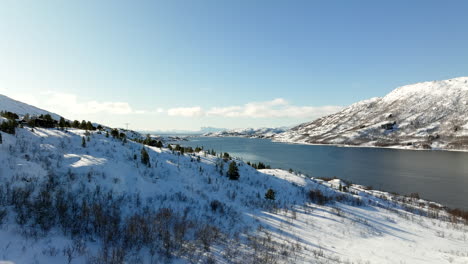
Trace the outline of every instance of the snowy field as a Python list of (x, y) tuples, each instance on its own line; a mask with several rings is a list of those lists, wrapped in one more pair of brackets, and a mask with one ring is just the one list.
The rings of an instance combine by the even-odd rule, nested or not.
[[(239, 180), (229, 180), (226, 176), (231, 161), (201, 152), (180, 154), (167, 148), (146, 147), (149, 157), (149, 167), (141, 163), (141, 145), (129, 139), (126, 143), (120, 139), (95, 132), (86, 135), (84, 130), (74, 129), (62, 130), (35, 128), (18, 128), (15, 136), (1, 132), (4, 144), (0, 144), (0, 263), (219, 263), (468, 263), (468, 226), (466, 221), (450, 215), (437, 204), (409, 197), (403, 197), (373, 190), (357, 185), (349, 185), (337, 179), (325, 180), (307, 178), (292, 172), (277, 169), (257, 170), (241, 161), (236, 161), (240, 176)], [(275, 192), (275, 200), (265, 199), (268, 188)]]

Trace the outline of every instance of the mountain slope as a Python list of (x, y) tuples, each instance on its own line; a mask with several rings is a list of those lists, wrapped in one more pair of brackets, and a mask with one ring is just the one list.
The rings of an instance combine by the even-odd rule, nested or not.
[(4, 95), (0, 95), (0, 111), (7, 111), (15, 113), (21, 116), (28, 114), (37, 116), (42, 115), (50, 114), (54, 120), (60, 120), (60, 116), (56, 114), (36, 107), (19, 101), (13, 99)]
[[(3, 140), (0, 149), (0, 259), (17, 263), (188, 263), (458, 263), (467, 262), (466, 242), (468, 231), (467, 222), (448, 215), (440, 205), (415, 198), (410, 198), (367, 189), (358, 185), (349, 185), (339, 180), (324, 181), (277, 169), (258, 171), (237, 159), (240, 176), (238, 181), (230, 181), (226, 176), (230, 162), (204, 153), (181, 154), (165, 148), (147, 147), (150, 167), (141, 163), (141, 145), (130, 140), (126, 143), (103, 134), (76, 129), (63, 130), (25, 127), (17, 129), (15, 136), (1, 132)], [(269, 188), (275, 190), (275, 200), (268, 200), (263, 196)]]
[(302, 124), (274, 137), (278, 141), (317, 144), (342, 144), (347, 145), (437, 149), (468, 149), (468, 76), (453, 79), (420, 83), (399, 87), (384, 97), (365, 100), (354, 104), (337, 113), (317, 119), (311, 122)]

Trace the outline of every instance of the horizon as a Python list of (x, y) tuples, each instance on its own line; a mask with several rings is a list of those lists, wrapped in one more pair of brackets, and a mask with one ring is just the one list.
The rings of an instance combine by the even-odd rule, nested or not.
[(163, 2), (143, 1), (133, 5), (123, 2), (109, 1), (61, 2), (9, 1), (0, 4), (0, 32), (4, 39), (0, 45), (0, 93), (15, 99), (58, 114), (70, 119), (84, 119), (114, 127), (125, 127), (124, 123), (130, 123), (129, 129), (142, 131), (198, 130), (202, 127), (212, 127), (225, 129), (293, 126), (335, 112), (353, 103), (374, 97), (382, 97), (397, 87), (420, 82), (455, 78), (468, 75), (468, 37), (466, 33), (468, 2), (462, 1), (441, 2), (425, 1), (378, 3), (371, 1), (333, 3), (301, 1), (290, 3), (263, 1), (238, 1), (234, 3), (211, 1), (196, 3), (179, 1)]

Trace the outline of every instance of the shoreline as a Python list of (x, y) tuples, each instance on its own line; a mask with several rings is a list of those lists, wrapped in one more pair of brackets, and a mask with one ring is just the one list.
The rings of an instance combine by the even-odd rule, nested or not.
[(347, 148), (368, 148), (387, 149), (400, 150), (423, 151), (436, 151), (457, 152), (461, 152), (468, 153), (468, 149), (454, 149), (436, 148), (430, 149), (414, 148), (403, 146), (392, 146), (384, 147), (380, 146), (364, 145), (356, 145), (338, 144), (316, 143), (299, 142), (289, 141), (276, 140), (272, 138), (251, 137), (249, 136), (206, 136), (200, 135), (202, 136), (189, 136), (191, 137), (195, 137), (218, 138), (240, 138), (261, 139), (270, 140), (271, 142), (287, 144), (296, 145), (324, 146), (329, 146)]

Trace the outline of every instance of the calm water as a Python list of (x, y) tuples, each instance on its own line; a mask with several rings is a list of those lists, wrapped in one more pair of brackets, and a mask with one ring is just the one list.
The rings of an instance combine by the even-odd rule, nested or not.
[(468, 210), (468, 153), (439, 151), (419, 151), (367, 148), (349, 148), (330, 146), (314, 146), (279, 143), (264, 139), (237, 138), (233, 137), (227, 138), (194, 137), (185, 142), (178, 142), (183, 146), (203, 146), (207, 149), (213, 149), (218, 152), (228, 152), (233, 156), (242, 158), (244, 161), (263, 162), (270, 165), (274, 168), (293, 169), (314, 177), (336, 177), (348, 180), (359, 184), (372, 186), (377, 189), (405, 194), (416, 192), (423, 198), (439, 202), (450, 207), (456, 207)]

